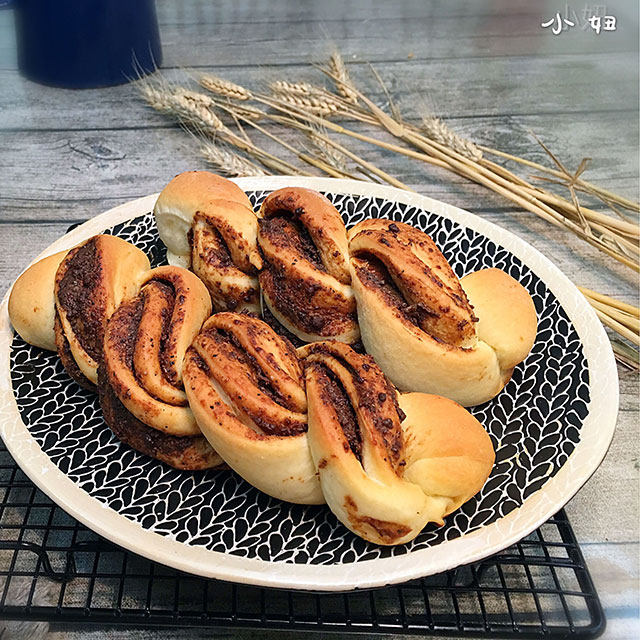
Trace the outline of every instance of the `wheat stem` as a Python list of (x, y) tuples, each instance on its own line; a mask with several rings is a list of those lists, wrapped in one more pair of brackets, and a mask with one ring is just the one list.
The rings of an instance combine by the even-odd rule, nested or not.
[(632, 316), (593, 299), (589, 299), (589, 303), (596, 309), (599, 310), (629, 329), (636, 334), (640, 333), (640, 319), (636, 318)]
[(640, 319), (640, 308), (618, 300), (609, 296), (594, 291), (585, 287), (579, 286), (578, 288), (586, 297), (591, 298), (619, 310), (634, 316)]
[(615, 331), (620, 335), (628, 340), (637, 346), (640, 346), (640, 337), (621, 323), (611, 317), (606, 313), (594, 307), (594, 309), (601, 322)]
[(200, 152), (206, 161), (227, 175), (232, 176), (257, 176), (268, 175), (261, 167), (247, 159), (231, 151), (213, 143), (204, 141), (201, 145)]
[[(600, 194), (609, 200), (616, 203), (629, 210), (640, 212), (640, 203), (635, 202), (584, 180), (580, 178), (575, 183), (586, 191), (596, 194)], [(481, 151), (510, 160), (560, 178), (565, 178), (563, 172), (550, 168), (535, 162), (486, 146), (478, 145), (478, 147)]]
[(628, 345), (615, 340), (611, 340), (611, 343), (614, 354), (617, 361), (631, 370), (636, 372), (640, 371), (640, 353)]
[(239, 85), (210, 74), (201, 74), (197, 79), (198, 83), (206, 89), (213, 93), (235, 100), (245, 101), (251, 99), (252, 95), (250, 91)]

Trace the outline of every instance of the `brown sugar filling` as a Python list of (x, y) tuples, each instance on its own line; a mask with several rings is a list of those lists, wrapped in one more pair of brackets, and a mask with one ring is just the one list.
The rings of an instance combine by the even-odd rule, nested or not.
[(101, 286), (102, 276), (102, 263), (96, 247), (96, 239), (93, 238), (77, 249), (69, 259), (65, 272), (59, 283), (57, 291), (59, 303), (65, 313), (72, 330), (85, 352), (98, 363), (101, 359), (106, 317), (106, 298)]
[(289, 212), (283, 210), (277, 212), (271, 216), (260, 220), (260, 233), (269, 238), (270, 242), (278, 249), (290, 248), (313, 265), (317, 270), (326, 271), (325, 267), (318, 250), (305, 226), (292, 218)]
[(175, 304), (175, 290), (173, 286), (166, 281), (156, 280), (151, 281), (163, 296), (167, 302), (167, 307), (163, 308), (161, 313), (162, 327), (161, 339), (159, 347), (159, 361), (162, 373), (165, 380), (177, 388), (174, 379), (174, 371), (172, 359), (175, 359), (175, 354), (171, 353), (167, 346), (168, 339), (171, 327), (171, 323)]
[(260, 273), (259, 280), (261, 286), (269, 297), (271, 304), (291, 321), (293, 325), (308, 333), (323, 335), (332, 335), (332, 323), (344, 319), (345, 315), (339, 315), (329, 309), (313, 307), (310, 303), (318, 288), (315, 283), (307, 282), (303, 279), (295, 280), (287, 278), (285, 274), (272, 267)]
[(259, 389), (263, 393), (275, 402), (282, 404), (287, 400), (281, 397), (273, 387), (269, 379), (264, 373), (257, 363), (254, 357), (245, 351), (237, 339), (232, 333), (219, 329), (206, 329), (204, 334), (215, 341), (221, 348), (226, 358), (236, 361), (242, 365), (244, 370), (251, 380)]
[(135, 449), (145, 454), (159, 459), (178, 468), (189, 469), (203, 469), (211, 467), (215, 454), (202, 435), (194, 436), (175, 436), (167, 434), (146, 425), (139, 420), (126, 409), (110, 384), (105, 367), (101, 365), (98, 371), (98, 386), (100, 403), (105, 420), (118, 439)]
[[(274, 402), (292, 411), (298, 410), (294, 403), (292, 398), (283, 397), (273, 386), (269, 378), (258, 364), (256, 360), (251, 354), (247, 353), (232, 333), (217, 328), (204, 330), (204, 334), (215, 341), (221, 349), (224, 357), (238, 362), (250, 380), (259, 390), (263, 394)], [(274, 424), (261, 413), (253, 411), (247, 411), (240, 397), (238, 404), (258, 427), (267, 435), (292, 436), (305, 432), (307, 428), (306, 423), (301, 423), (288, 417)]]
[[(408, 321), (424, 331), (429, 331), (428, 321), (440, 315), (422, 303), (410, 304), (406, 301), (383, 262), (371, 254), (365, 252), (356, 255), (360, 260), (356, 267), (357, 274), (360, 279), (368, 288), (378, 290), (383, 297), (387, 305), (394, 308)], [(437, 336), (432, 336), (437, 340)]]
[[(223, 237), (217, 229), (204, 221), (205, 226), (197, 228), (195, 234), (192, 228), (188, 236), (192, 251), (199, 251), (199, 257), (208, 267), (219, 268), (231, 266), (233, 263), (230, 251)], [(204, 236), (204, 241), (200, 243), (193, 237), (197, 234), (199, 236)], [(201, 253), (198, 245), (202, 246)]]
[[(358, 408), (369, 416), (374, 428), (381, 437), (386, 449), (389, 462), (396, 472), (400, 474), (405, 464), (403, 457), (404, 446), (402, 429), (400, 424), (406, 417), (398, 403), (397, 392), (370, 356), (358, 356), (359, 364), (340, 358), (339, 362), (349, 373), (356, 389), (358, 400)], [(353, 422), (344, 411), (344, 402), (342, 402), (339, 419), (352, 450), (361, 462), (361, 432), (351, 403), (342, 384), (326, 366), (313, 361), (309, 366), (320, 366), (329, 381), (333, 380), (353, 414)], [(313, 353), (325, 353), (329, 356), (335, 358), (334, 354), (321, 343), (317, 343), (314, 347)], [(332, 404), (337, 396), (333, 394), (325, 399)], [(354, 423), (359, 445), (352, 436)], [(378, 374), (382, 379), (375, 380)], [(324, 376), (321, 381), (324, 389)]]
[(120, 354), (127, 367), (135, 373), (133, 364), (133, 360), (138, 329), (142, 316), (144, 305), (142, 297), (138, 297), (133, 300), (120, 307), (111, 319), (109, 335), (110, 335), (109, 348)]
[(326, 367), (319, 363), (315, 362), (310, 365), (314, 367), (319, 374), (319, 383), (321, 387), (321, 397), (322, 401), (332, 407), (351, 450), (362, 465), (362, 438), (356, 414), (346, 391), (337, 377)]

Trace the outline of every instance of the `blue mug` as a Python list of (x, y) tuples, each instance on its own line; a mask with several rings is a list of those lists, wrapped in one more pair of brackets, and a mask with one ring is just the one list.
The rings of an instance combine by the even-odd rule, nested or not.
[(28, 78), (43, 84), (68, 88), (90, 88), (117, 85), (154, 71), (163, 61), (154, 0), (14, 0), (11, 4), (15, 11), (15, 17), (19, 70)]

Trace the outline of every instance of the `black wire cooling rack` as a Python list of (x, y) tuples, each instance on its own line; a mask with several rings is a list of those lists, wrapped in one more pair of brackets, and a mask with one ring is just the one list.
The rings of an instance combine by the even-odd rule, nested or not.
[(19, 469), (0, 440), (0, 619), (42, 620), (57, 622), (138, 626), (223, 627), (376, 634), (539, 638), (555, 637), (588, 638), (602, 634), (605, 624), (602, 608), (566, 514), (562, 510), (531, 535), (493, 557), (453, 571), (391, 587), (337, 594), (297, 592), (238, 585), (191, 576), (149, 561), (107, 542), (76, 521), (40, 492)]

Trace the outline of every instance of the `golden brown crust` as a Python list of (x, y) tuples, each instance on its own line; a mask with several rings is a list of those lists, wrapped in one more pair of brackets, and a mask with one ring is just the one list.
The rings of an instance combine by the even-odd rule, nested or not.
[(229, 310), (258, 312), (260, 307), (257, 274), (263, 263), (257, 247), (258, 219), (247, 196), (239, 187), (230, 181), (205, 171), (179, 173), (162, 191), (153, 210), (161, 239), (167, 247), (167, 256), (170, 263), (191, 268), (204, 282), (210, 293), (214, 310), (219, 311)]
[(307, 381), (311, 376), (320, 395), (314, 398), (319, 418), (340, 425), (344, 439), (337, 445), (347, 452), (347, 445), (353, 455), (362, 462), (363, 430), (367, 431), (371, 447), (375, 448), (378, 455), (389, 464), (389, 469), (399, 475), (404, 465), (402, 458), (403, 443), (400, 422), (402, 415), (399, 410), (396, 391), (389, 383), (371, 356), (356, 353), (350, 346), (334, 341), (323, 341), (310, 344), (298, 349), (298, 353), (304, 360)]
[[(259, 319), (245, 315), (228, 313), (219, 313), (210, 318), (205, 324), (192, 345), (194, 359), (200, 371), (204, 371), (216, 384), (242, 422), (258, 434), (291, 436), (306, 432), (306, 401), (300, 364), (293, 347)], [(226, 413), (228, 409), (224, 407), (222, 411)]]
[(56, 351), (56, 345), (54, 328), (55, 318), (55, 308), (54, 287), (56, 270), (68, 251), (63, 251), (47, 257), (33, 264), (18, 277), (12, 288), (8, 304), (8, 311), (11, 322), (17, 333), (28, 343), (47, 350)]
[(55, 312), (54, 329), (56, 350), (61, 361), (68, 375), (77, 383), (81, 386), (91, 391), (96, 391), (96, 385), (86, 377), (78, 365), (72, 354), (69, 343), (61, 325), (59, 315)]
[(258, 239), (266, 263), (259, 277), (264, 302), (277, 320), (287, 329), (305, 342), (330, 338), (349, 343), (356, 341), (359, 335), (355, 312), (355, 301), (350, 285), (346, 231), (340, 214), (323, 195), (311, 190), (302, 188), (285, 188), (273, 192), (263, 201)]
[(349, 250), (354, 259), (353, 264), (363, 285), (379, 291), (389, 304), (397, 307), (397, 318), (411, 329), (415, 326), (443, 343), (464, 347), (472, 344), (475, 338), (473, 323), (477, 320), (457, 277), (440, 251), (428, 235), (404, 223), (378, 219), (364, 220), (349, 231)]
[(371, 357), (357, 354), (346, 345), (328, 341), (313, 343), (297, 350), (305, 362), (309, 418), (309, 442), (327, 504), (342, 523), (368, 541), (388, 545), (404, 543), (414, 538), (429, 520), (443, 525), (443, 518), (480, 490), (493, 467), (494, 453), (490, 439), (478, 421), (459, 405), (444, 398), (417, 393), (398, 395)]
[(202, 435), (178, 437), (163, 433), (144, 424), (125, 408), (109, 383), (109, 380), (103, 365), (99, 369), (99, 399), (105, 421), (119, 440), (140, 452), (181, 470), (199, 470), (217, 467), (224, 463)]
[(528, 292), (513, 278), (501, 270), (493, 268), (478, 271), (467, 275), (461, 279), (461, 284), (473, 305), (475, 313), (479, 318), (476, 328), (479, 339), (490, 345), (497, 355), (502, 370), (510, 377), (513, 367), (525, 359), (533, 346), (537, 330), (537, 317), (534, 303)]
[(298, 349), (305, 362), (309, 416), (309, 441), (314, 461), (317, 467), (323, 492), (329, 506), (341, 522), (355, 533), (369, 541), (386, 545), (404, 543), (414, 538), (429, 520), (440, 516), (420, 487), (402, 478), (405, 466), (403, 436), (400, 424), (403, 415), (398, 408), (396, 392), (370, 356), (357, 354), (349, 346), (331, 341), (314, 343)]
[(215, 200), (201, 204), (194, 216), (190, 231), (191, 257), (191, 269), (202, 279), (209, 291), (214, 309), (218, 311), (236, 311), (246, 310), (255, 312), (259, 310), (259, 291), (257, 274), (262, 265), (262, 261), (257, 245), (258, 220), (253, 211), (242, 205), (225, 201)]
[(425, 493), (440, 496), (448, 501), (444, 509), (445, 516), (457, 509), (481, 489), (491, 472), (495, 459), (495, 454), (491, 439), (478, 420), (462, 407), (453, 401), (440, 396), (417, 393), (400, 394), (399, 403), (407, 418), (403, 422), (406, 462), (404, 477), (421, 486)]
[(172, 179), (162, 191), (156, 203), (156, 207), (167, 208), (177, 207), (195, 211), (199, 208), (202, 202), (215, 199), (224, 200), (235, 203), (251, 208), (250, 200), (241, 188), (231, 181), (208, 171), (188, 171), (179, 174)]

